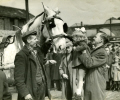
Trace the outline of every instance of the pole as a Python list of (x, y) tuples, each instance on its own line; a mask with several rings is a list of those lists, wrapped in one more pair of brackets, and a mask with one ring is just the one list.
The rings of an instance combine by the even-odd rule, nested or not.
[(29, 19), (29, 11), (28, 0), (25, 0), (26, 13), (26, 21), (30, 20)]
[(110, 37), (112, 37), (112, 31), (111, 33), (112, 29), (111, 31), (111, 25), (112, 21), (110, 17)]

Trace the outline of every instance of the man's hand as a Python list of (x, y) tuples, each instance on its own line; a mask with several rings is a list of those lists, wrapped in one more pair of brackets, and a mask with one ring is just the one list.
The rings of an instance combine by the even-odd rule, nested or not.
[(68, 79), (68, 75), (66, 74), (62, 74), (62, 76), (64, 79)]
[(29, 94), (25, 96), (25, 100), (33, 100), (32, 96)]
[(54, 64), (58, 63), (54, 60), (49, 60), (49, 63)]
[(48, 61), (44, 64), (46, 65), (51, 64), (55, 64), (58, 63), (54, 60), (47, 60)]
[(74, 52), (76, 49), (75, 45), (73, 48)]
[(106, 68), (110, 68), (110, 66), (106, 64)]
[(82, 52), (82, 53), (86, 53), (86, 50), (85, 50), (83, 51)]

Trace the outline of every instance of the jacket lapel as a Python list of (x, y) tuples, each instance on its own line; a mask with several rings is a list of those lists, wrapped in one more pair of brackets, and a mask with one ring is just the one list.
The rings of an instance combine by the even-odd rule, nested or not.
[[(65, 55), (64, 59), (63, 57), (64, 61), (63, 61), (65, 66), (68, 67), (69, 63), (70, 65), (71, 58), (71, 54), (67, 55)], [(66, 59), (66, 57), (67, 57), (67, 58)]]
[(35, 59), (32, 54), (27, 47), (28, 46), (24, 46), (23, 49), (23, 51), (28, 57), (30, 59), (36, 64), (36, 63)]

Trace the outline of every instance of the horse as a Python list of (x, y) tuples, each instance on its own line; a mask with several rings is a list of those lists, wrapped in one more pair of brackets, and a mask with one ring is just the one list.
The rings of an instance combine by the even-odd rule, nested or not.
[(1, 60), (0, 63), (1, 61), (0, 68), (1, 69), (5, 72), (5, 73), (8, 80), (13, 82), (14, 80), (14, 75), (13, 77), (14, 69), (14, 61), (16, 53), (20, 51), (23, 46), (23, 44), (21, 36), (21, 32), (20, 31), (16, 31), (14, 36), (8, 35), (7, 37), (3, 37), (2, 42), (0, 44), (0, 49), (1, 53), (0, 51), (1, 57), (0, 55)]
[[(68, 27), (66, 23), (58, 16), (59, 12), (57, 9), (57, 11), (53, 10), (48, 7), (44, 5), (43, 4), (44, 10), (41, 14), (40, 14), (31, 19), (23, 26), (21, 31), (22, 33), (23, 34), (27, 32), (28, 31), (37, 30), (38, 38), (40, 45), (44, 44), (47, 39), (51, 39), (52, 41), (53, 52), (58, 53), (64, 53), (66, 50), (66, 42), (68, 39), (72, 40), (67, 34)], [(75, 84), (76, 82), (76, 76), (76, 72), (74, 72), (73, 75), (75, 76), (74, 79), (73, 83)], [(79, 82), (78, 83), (79, 85)], [(82, 84), (83, 86), (83, 83)], [(76, 93), (76, 90), (75, 91)]]

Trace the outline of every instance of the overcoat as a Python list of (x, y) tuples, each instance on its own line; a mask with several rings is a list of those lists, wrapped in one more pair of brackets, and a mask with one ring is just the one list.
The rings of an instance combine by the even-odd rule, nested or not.
[[(26, 45), (25, 45), (21, 51), (16, 54), (15, 60), (14, 62), (15, 66), (15, 70), (14, 75), (16, 87), (18, 91), (18, 100), (24, 100), (24, 98), (27, 94), (31, 94), (34, 100), (36, 100), (36, 93), (37, 95), (36, 90), (37, 90), (36, 75), (36, 71), (37, 67), (35, 61), (35, 60), (31, 53), (28, 49)], [(46, 55), (49, 46), (45, 45), (47, 46), (41, 47), (38, 49), (38, 58), (41, 64), (43, 70), (43, 74), (44, 74), (46, 81), (47, 80), (46, 78), (46, 73), (43, 65), (44, 61), (45, 53)], [(46, 84), (46, 96), (49, 96), (47, 97), (52, 98), (50, 97), (49, 88), (48, 90), (47, 86)], [(47, 81), (46, 82), (47, 85)]]
[(57, 63), (52, 65), (51, 70), (52, 73), (51, 78), (53, 80), (60, 80), (60, 78), (59, 67), (61, 62), (62, 56), (62, 54), (58, 53), (54, 53), (53, 52), (52, 59), (56, 61)]
[(0, 100), (12, 100), (12, 96), (11, 93), (8, 92), (8, 85), (6, 76), (4, 72), (0, 70)]
[[(76, 69), (72, 69), (72, 58), (71, 54), (64, 54), (64, 56), (62, 58), (61, 63), (59, 67), (59, 71), (62, 79), (62, 99), (68, 100), (72, 100), (72, 95), (73, 81), (73, 70), (74, 70)], [(67, 74), (68, 75), (68, 79), (63, 79), (62, 74)]]
[(96, 48), (93, 52), (92, 50), (91, 54), (87, 53), (83, 53), (80, 55), (81, 61), (85, 66), (88, 70), (87, 74), (86, 72), (85, 83), (85, 100), (105, 100), (105, 95), (106, 81), (104, 77), (105, 70), (106, 60), (107, 55), (105, 50), (103, 46), (102, 46), (98, 48)]

